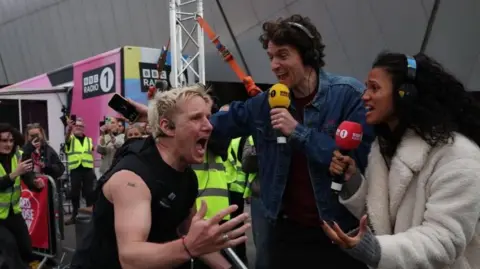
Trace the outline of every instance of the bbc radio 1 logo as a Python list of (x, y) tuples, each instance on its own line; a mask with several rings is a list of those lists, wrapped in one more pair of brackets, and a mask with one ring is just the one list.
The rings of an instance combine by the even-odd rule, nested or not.
[(167, 80), (167, 72), (168, 71), (164, 70), (160, 73), (157, 68), (157, 64), (153, 63), (145, 63), (141, 62), (140, 61), (139, 66), (141, 89), (142, 92), (147, 92), (149, 88), (149, 87), (157, 85), (156, 84), (157, 80)]
[(90, 98), (112, 93), (115, 91), (115, 63), (84, 72), (82, 75), (82, 93), (83, 99)]
[[(345, 129), (337, 129), (336, 134), (338, 136), (343, 139), (347, 138), (348, 134), (349, 136), (349, 131)], [(362, 133), (352, 132), (351, 137), (351, 139), (357, 141), (361, 141), (363, 136), (363, 134)]]

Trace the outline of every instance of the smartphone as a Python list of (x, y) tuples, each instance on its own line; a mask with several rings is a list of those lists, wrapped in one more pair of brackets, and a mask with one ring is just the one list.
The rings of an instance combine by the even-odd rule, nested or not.
[(135, 122), (138, 118), (139, 114), (134, 106), (127, 101), (126, 99), (121, 96), (117, 94), (114, 94), (112, 98), (110, 100), (108, 104), (109, 108), (110, 107), (122, 115), (131, 122)]
[(77, 118), (75, 114), (71, 115), (70, 116), (70, 120), (75, 122)]
[(100, 121), (99, 123), (99, 127), (101, 127), (105, 125), (105, 121)]

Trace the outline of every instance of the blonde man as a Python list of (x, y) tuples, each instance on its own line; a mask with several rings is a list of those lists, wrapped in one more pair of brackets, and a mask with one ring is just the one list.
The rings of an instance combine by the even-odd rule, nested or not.
[(231, 266), (218, 252), (221, 248), (231, 247), (246, 241), (246, 237), (242, 235), (249, 226), (245, 225), (237, 229), (232, 229), (249, 218), (245, 213), (221, 225), (218, 224), (224, 216), (235, 211), (235, 206), (228, 207), (209, 220), (203, 220), (207, 209), (204, 202), (197, 213), (194, 206), (198, 190), (197, 178), (189, 165), (202, 163), (212, 127), (209, 122), (211, 100), (202, 86), (196, 85), (191, 87), (181, 88), (159, 93), (149, 103), (148, 120), (152, 130), (152, 136), (145, 139), (133, 140), (129, 143), (124, 152), (119, 152), (119, 161), (115, 160), (111, 170), (105, 174), (105, 179), (100, 182), (101, 192), (94, 208), (93, 229), (93, 238), (88, 249), (87, 262), (82, 268), (190, 268), (193, 258), (201, 258), (212, 268), (231, 268)]

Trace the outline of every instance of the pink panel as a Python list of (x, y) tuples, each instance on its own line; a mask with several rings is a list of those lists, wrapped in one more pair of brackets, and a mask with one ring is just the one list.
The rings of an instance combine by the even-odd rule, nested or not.
[[(74, 84), (72, 100), (71, 114), (74, 114), (84, 119), (86, 135), (92, 138), (96, 146), (99, 135), (99, 122), (102, 121), (104, 116), (117, 116), (117, 113), (108, 107), (108, 102), (114, 93), (121, 94), (121, 88), (122, 84), (121, 79), (122, 70), (121, 57), (121, 49), (117, 49), (104, 53), (82, 61), (73, 64), (74, 72)], [(84, 98), (84, 79), (90, 77), (94, 76), (93, 73), (98, 75), (101, 71), (103, 67), (108, 66), (112, 67), (114, 63), (114, 79), (115, 83), (111, 92), (106, 94), (97, 89), (96, 92), (102, 94), (97, 96)], [(95, 159), (100, 159), (99, 155), (95, 153)], [(93, 85), (99, 85), (99, 83), (95, 84), (94, 80)]]
[(1, 90), (5, 90), (15, 88), (22, 88), (26, 89), (33, 88), (47, 88), (52, 86), (47, 74), (43, 74), (38, 76), (37, 76), (17, 83), (1, 89)]

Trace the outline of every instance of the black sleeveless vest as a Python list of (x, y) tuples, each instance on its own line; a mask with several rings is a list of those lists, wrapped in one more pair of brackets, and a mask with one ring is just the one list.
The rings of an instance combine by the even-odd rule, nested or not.
[[(154, 243), (164, 243), (178, 239), (177, 229), (189, 215), (191, 209), (194, 205), (198, 190), (198, 183), (194, 171), (190, 168), (183, 172), (178, 172), (166, 164), (161, 157), (152, 137), (145, 139), (136, 139), (129, 141), (121, 148), (117, 152), (111, 167), (99, 181), (97, 189), (98, 199), (94, 206), (93, 217), (90, 230), (92, 237), (88, 251), (89, 260), (86, 268), (103, 268), (121, 269), (115, 233), (113, 204), (108, 201), (101, 190), (103, 185), (108, 181), (113, 174), (121, 170), (129, 170), (140, 176), (149, 188), (152, 197), (151, 208), (151, 228), (147, 241)], [(178, 268), (190, 268), (188, 263)]]

